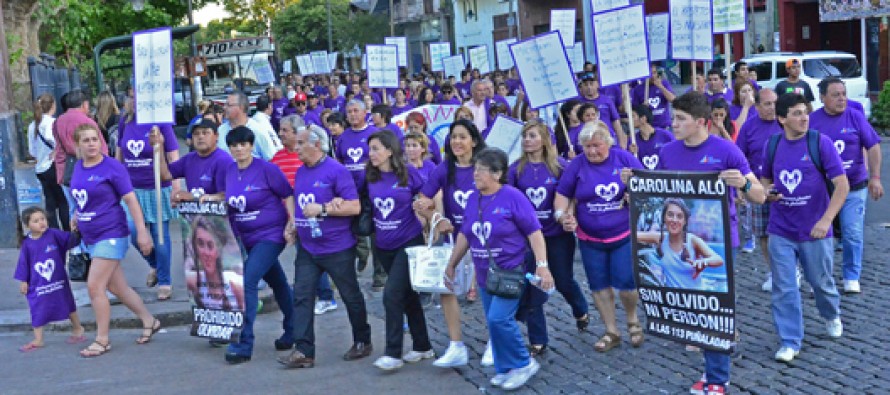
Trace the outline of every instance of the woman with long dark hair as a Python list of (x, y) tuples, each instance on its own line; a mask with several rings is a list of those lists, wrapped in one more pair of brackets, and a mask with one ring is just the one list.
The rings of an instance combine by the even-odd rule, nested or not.
[(580, 121), (577, 117), (577, 108), (581, 103), (580, 101), (573, 99), (565, 102), (559, 107), (559, 111), (561, 119), (558, 121), (554, 132), (557, 150), (561, 156), (567, 159), (572, 159), (571, 151), (575, 155), (580, 154), (580, 151), (573, 151), (572, 143), (570, 137), (571, 133), (577, 129), (580, 130)]

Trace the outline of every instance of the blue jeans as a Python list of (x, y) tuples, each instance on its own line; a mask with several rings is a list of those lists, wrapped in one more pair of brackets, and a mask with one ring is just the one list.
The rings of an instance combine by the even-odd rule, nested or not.
[[(549, 300), (549, 295), (538, 288), (526, 282), (515, 317), (517, 321), (523, 322), (527, 325), (528, 333), (529, 343), (535, 345), (546, 345), (549, 341), (546, 318), (543, 306)], [(525, 265), (528, 272), (534, 272), (535, 264), (533, 252), (529, 251), (526, 256)]]
[(515, 315), (519, 307), (520, 299), (512, 299), (489, 295), (483, 287), (479, 287), (478, 292), (483, 302), (493, 355), (495, 368), (497, 373), (506, 373), (512, 369), (526, 367), (530, 362), (530, 355), (525, 345), (518, 325), (515, 319)]
[(843, 258), (843, 276), (844, 280), (859, 280), (862, 266), (863, 244), (863, 229), (868, 188), (863, 188), (858, 190), (851, 190), (848, 195), (839, 213), (839, 218), (841, 229), (841, 241), (843, 248), (842, 256)]
[[(158, 235), (158, 223), (147, 223), (145, 224), (151, 235), (154, 245), (152, 252), (148, 255), (142, 255), (150, 267), (157, 270), (158, 285), (171, 285), (171, 245), (169, 227), (169, 221), (163, 221), (164, 230), (163, 235), (164, 244), (160, 246)], [(132, 219), (128, 214), (127, 221), (130, 232), (130, 240), (132, 245), (138, 250), (136, 226)]]
[(620, 240), (608, 243), (580, 241), (579, 245), (583, 263), (591, 291), (596, 292), (604, 289), (611, 288), (621, 291), (628, 291), (636, 289), (631, 256), (631, 250), (630, 236)]
[(796, 267), (799, 259), (804, 277), (812, 286), (818, 311), (824, 319), (831, 320), (840, 316), (839, 295), (832, 275), (833, 261), (833, 242), (831, 238), (803, 242), (799, 242), (770, 234), (768, 247), (771, 260), (772, 290), (772, 311), (775, 325), (783, 346), (788, 346), (795, 350), (800, 350), (804, 333), (801, 297), (796, 281)]
[[(702, 350), (705, 367), (705, 379), (706, 385), (717, 385), (724, 386), (730, 380), (731, 354), (726, 352), (713, 351), (709, 350)], [(738, 256), (736, 247), (731, 250), (732, 258), (732, 263), (736, 262), (735, 257)]]
[(260, 241), (247, 251), (247, 258), (244, 264), (244, 296), (245, 300), (244, 313), (244, 320), (239, 342), (228, 345), (227, 352), (244, 356), (251, 356), (254, 340), (253, 326), (256, 319), (258, 300), (258, 284), (262, 278), (271, 288), (277, 304), (283, 315), (282, 327), (284, 332), (280, 340), (286, 343), (294, 343), (293, 312), (293, 294), (287, 278), (278, 258), (286, 244), (267, 241)]
[(564, 298), (571, 307), (574, 318), (580, 318), (584, 316), (588, 313), (588, 303), (578, 283), (574, 277), (574, 255), (576, 244), (575, 236), (570, 233), (565, 233), (555, 236), (545, 237), (549, 268), (553, 277), (556, 289)]

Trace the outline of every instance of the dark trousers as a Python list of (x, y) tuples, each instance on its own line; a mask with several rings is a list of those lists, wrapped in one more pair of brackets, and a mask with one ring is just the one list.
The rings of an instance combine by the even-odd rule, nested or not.
[(420, 302), (418, 293), (412, 289), (409, 272), (409, 263), (405, 248), (424, 244), (423, 235), (419, 234), (404, 245), (393, 250), (374, 248), (374, 255), (388, 275), (383, 292), (383, 300), (386, 316), (385, 322), (386, 336), (386, 346), (384, 354), (394, 358), (400, 359), (402, 355), (404, 333), (403, 322), (403, 316), (407, 317), (408, 326), (413, 340), (413, 351), (425, 352), (432, 349), (427, 329), (424, 311)]
[(578, 283), (574, 277), (574, 255), (576, 247), (576, 243), (575, 236), (570, 233), (565, 233), (560, 235), (545, 237), (548, 263), (552, 275), (554, 279), (555, 288), (561, 294), (571, 307), (574, 318), (580, 318), (588, 313), (588, 303)]
[(308, 357), (315, 358), (314, 307), (317, 285), (320, 277), (323, 272), (327, 273), (336, 286), (347, 311), (348, 316), (352, 329), (354, 342), (371, 343), (371, 330), (367, 318), (367, 312), (364, 297), (360, 290), (354, 265), (355, 259), (355, 248), (351, 247), (339, 252), (322, 255), (312, 255), (299, 245), (295, 265), (294, 302), (295, 321), (294, 330), (297, 349)]
[(42, 188), (45, 201), (45, 208), (47, 212), (48, 227), (70, 231), (70, 218), (67, 200), (61, 187), (57, 182), (55, 167), (51, 166), (48, 170), (36, 176), (40, 182)]

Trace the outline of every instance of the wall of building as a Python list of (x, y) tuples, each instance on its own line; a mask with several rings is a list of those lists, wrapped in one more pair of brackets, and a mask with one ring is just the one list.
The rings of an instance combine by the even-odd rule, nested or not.
[[(494, 29), (493, 17), (510, 12), (510, 1), (513, 1), (513, 10), (517, 7), (516, 0), (503, 1), (499, 0), (454, 0), (454, 35), (455, 53), (464, 53), (464, 58), (469, 64), (468, 49), (481, 45), (486, 45), (489, 53), (489, 62), (494, 68), (496, 61), (495, 48), (492, 33)], [(473, 17), (468, 19), (467, 12), (473, 10)]]
[(550, 9), (566, 9), (575, 8), (577, 21), (576, 37), (576, 41), (583, 41), (583, 12), (581, 3), (576, 0), (555, 0), (547, 1), (523, 0), (519, 2), (519, 15), (520, 37), (525, 38), (533, 36), (542, 28), (546, 31), (549, 30), (550, 18)]

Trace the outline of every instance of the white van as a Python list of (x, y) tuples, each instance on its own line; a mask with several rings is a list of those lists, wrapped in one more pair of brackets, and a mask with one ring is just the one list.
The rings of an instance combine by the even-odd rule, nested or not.
[(756, 71), (758, 84), (762, 87), (774, 88), (780, 82), (787, 78), (786, 61), (790, 59), (799, 59), (802, 63), (802, 72), (800, 78), (809, 84), (815, 96), (815, 100), (812, 104), (815, 110), (823, 106), (819, 96), (818, 84), (822, 79), (832, 76), (840, 78), (845, 82), (848, 98), (862, 104), (866, 117), (870, 117), (871, 102), (868, 96), (867, 82), (863, 75), (859, 62), (853, 54), (837, 51), (812, 51), (810, 52), (777, 52), (753, 54), (741, 59), (748, 64), (749, 69)]

